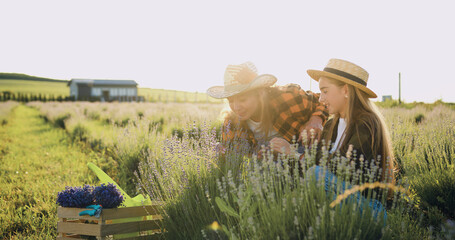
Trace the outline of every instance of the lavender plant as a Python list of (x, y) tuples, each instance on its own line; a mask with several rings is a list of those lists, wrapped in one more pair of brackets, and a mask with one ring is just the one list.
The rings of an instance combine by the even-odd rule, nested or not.
[[(342, 237), (353, 238), (411, 239), (442, 238), (438, 233), (450, 225), (438, 228), (443, 220), (449, 224), (453, 218), (454, 180), (453, 160), (455, 155), (453, 146), (454, 136), (453, 130), (455, 115), (451, 108), (439, 106), (429, 108), (417, 107), (410, 109), (399, 108), (381, 109), (391, 129), (394, 149), (400, 169), (399, 179), (409, 187), (410, 196), (397, 195), (394, 202), (386, 204), (385, 199), (374, 191), (367, 190), (362, 196), (380, 199), (387, 208), (387, 221), (385, 225), (376, 221), (370, 211), (362, 211), (351, 198), (347, 198), (333, 208), (329, 207), (335, 197), (322, 190), (325, 186), (305, 174), (314, 164), (317, 150), (307, 146), (306, 152), (310, 153), (303, 164), (293, 159), (268, 155), (258, 160), (249, 154), (246, 143), (235, 141), (223, 155), (217, 154), (217, 130), (213, 130), (213, 126), (219, 126), (220, 122), (213, 124), (200, 124), (204, 120), (216, 121), (221, 105), (162, 104), (72, 103), (28, 103), (38, 109), (52, 123), (68, 112), (71, 116), (63, 121), (68, 132), (87, 142), (100, 143), (96, 151), (100, 151), (113, 160), (104, 168), (122, 187), (126, 186), (132, 195), (136, 187), (132, 173), (138, 169), (139, 190), (149, 195), (155, 200), (164, 200), (162, 207), (164, 217), (163, 226), (169, 234), (169, 239), (233, 238), (283, 238), (293, 239), (306, 238), (321, 239)], [(351, 185), (356, 185), (377, 180), (378, 175), (375, 171), (375, 166), (367, 164), (371, 175), (357, 175), (346, 156), (337, 156), (328, 160), (326, 149), (321, 150), (329, 169)], [(175, 130), (179, 132), (179, 136), (170, 136)], [(424, 115), (417, 124), (416, 116)], [(337, 184), (336, 191), (342, 191)]]
[(124, 200), (123, 196), (114, 184), (110, 183), (106, 184), (101, 184), (101, 186), (96, 186), (93, 190), (93, 195), (96, 205), (100, 205), (104, 208), (115, 208), (120, 206)]
[(201, 230), (220, 217), (225, 219), (207, 196), (215, 196), (219, 194), (216, 185), (217, 180), (228, 173), (228, 169), (240, 179), (243, 167), (243, 156), (248, 153), (249, 149), (246, 144), (239, 145), (244, 147), (229, 148), (223, 156), (216, 150), (218, 145), (217, 132), (215, 128), (211, 128), (208, 124), (204, 124), (200, 127), (191, 124), (185, 131), (181, 138), (175, 135), (164, 141), (161, 151), (150, 151), (147, 158), (147, 162), (141, 162), (138, 174), (140, 182), (140, 187), (143, 192), (150, 195), (152, 199), (163, 201), (163, 214), (165, 221), (164, 227), (168, 233), (169, 239), (188, 239), (201, 237)]
[[(333, 208), (329, 205), (335, 198), (333, 193), (327, 192), (321, 181), (316, 182), (314, 176), (307, 174), (309, 168), (315, 164), (316, 147), (306, 147), (306, 154), (304, 160), (299, 160), (274, 154), (269, 152), (261, 160), (248, 154), (250, 149), (246, 142), (237, 142), (230, 144), (231, 148), (223, 155), (217, 155), (215, 134), (204, 128), (199, 139), (193, 139), (189, 133), (184, 135), (182, 139), (174, 138), (168, 139), (163, 145), (162, 154), (151, 152), (146, 163), (140, 165), (139, 177), (141, 189), (154, 199), (163, 201), (162, 211), (164, 218), (163, 227), (168, 233), (168, 239), (228, 239), (306, 239), (405, 239), (410, 236), (419, 236), (425, 239), (430, 234), (420, 226), (420, 222), (401, 214), (409, 212), (410, 207), (409, 198), (400, 198), (397, 192), (394, 203), (389, 206), (391, 212), (390, 223), (400, 221), (406, 224), (402, 227), (410, 234), (401, 236), (396, 233), (396, 227), (384, 221), (383, 212), (375, 217), (373, 211), (361, 210), (367, 205), (347, 198)], [(356, 170), (350, 158), (355, 159), (355, 153), (347, 157), (339, 155), (332, 159), (328, 159), (328, 151), (324, 148), (322, 162), (328, 163), (328, 169), (336, 169), (338, 175), (350, 185), (356, 185), (365, 182), (373, 182), (380, 178), (379, 169), (373, 162), (364, 163), (369, 172), (365, 175)], [(373, 190), (366, 194), (367, 199), (378, 198), (386, 205), (385, 196), (379, 197)], [(210, 228), (215, 221), (222, 226), (214, 230)], [(342, 193), (341, 180), (336, 186), (338, 192)]]
[[(409, 180), (411, 187), (415, 193), (416, 201), (420, 201), (420, 207), (430, 213), (434, 212), (438, 209), (446, 217), (440, 217), (439, 222), (444, 218), (455, 218), (455, 145), (453, 144), (455, 141), (455, 115), (445, 107), (439, 106), (429, 111), (422, 108), (417, 108), (401, 114), (393, 113), (389, 110), (384, 110), (391, 116), (392, 128), (392, 139), (394, 143), (395, 152), (399, 161), (403, 178)], [(424, 122), (419, 124), (415, 123), (414, 116), (423, 113), (426, 115)], [(433, 221), (433, 224), (439, 224), (438, 221)]]
[(94, 203), (93, 187), (92, 187), (88, 185), (84, 185), (83, 187), (71, 187), (67, 186), (64, 190), (58, 193), (57, 200), (57, 204), (63, 207), (72, 207), (81, 208), (85, 207)]
[[(274, 237), (272, 233), (279, 232), (275, 227), (278, 223), (267, 218), (267, 209), (272, 209), (274, 205), (253, 205), (262, 201), (259, 197), (251, 200), (253, 212), (242, 215), (242, 222), (232, 215), (232, 211), (222, 212), (216, 202), (217, 197), (238, 214), (240, 209), (236, 199), (240, 193), (235, 191), (231, 194), (223, 189), (230, 189), (228, 178), (232, 179), (232, 189), (241, 189), (242, 183), (247, 189), (260, 184), (274, 186), (267, 191), (277, 192), (276, 196), (284, 196), (290, 194), (286, 187), (292, 188), (292, 195), (298, 188), (282, 179), (292, 179), (303, 174), (294, 170), (304, 171), (314, 165), (314, 159), (307, 158), (304, 166), (295, 167), (295, 159), (281, 160), (290, 162), (290, 178), (283, 172), (275, 172), (275, 177), (254, 182), (249, 177), (256, 168), (260, 173), (269, 171), (265, 166), (265, 159), (256, 160), (258, 166), (250, 168), (254, 164), (254, 159), (248, 155), (249, 150), (242, 151), (248, 147), (242, 142), (232, 143), (232, 149), (221, 156), (216, 153), (217, 133), (211, 134), (214, 126), (219, 126), (220, 122), (203, 126), (202, 120), (216, 120), (221, 105), (161, 104), (146, 104), (68, 103), (68, 105), (49, 103), (28, 103), (36, 106), (52, 122), (70, 109), (71, 117), (63, 121), (69, 134), (78, 126), (78, 134), (88, 142), (100, 142), (107, 155), (116, 161), (110, 167), (117, 170), (114, 176), (122, 186), (127, 185), (128, 193), (133, 193), (135, 188), (133, 173), (139, 168), (139, 188), (155, 199), (164, 201), (163, 208), (167, 215), (163, 224), (172, 236), (179, 238), (227, 237), (226, 232), (220, 229), (228, 229), (229, 236), (250, 236), (250, 230), (238, 230), (250, 220), (255, 221), (258, 214), (264, 214), (264, 218), (256, 228), (271, 225), (270, 231), (266, 228), (266, 237)], [(411, 109), (381, 109), (391, 129), (394, 149), (400, 170), (399, 179), (408, 184), (412, 194), (408, 200), (388, 207), (388, 224), (379, 229), (384, 239), (395, 231), (426, 237), (428, 225), (420, 226), (421, 222), (429, 221), (437, 232), (442, 220), (454, 218), (454, 162), (455, 150), (453, 146), (454, 136), (453, 130), (455, 114), (449, 107), (435, 106), (431, 108), (416, 107)], [(316, 235), (316, 229), (327, 232), (333, 228), (326, 225), (320, 228), (315, 227), (315, 215), (308, 215), (312, 210), (298, 210), (314, 222), (303, 220), (297, 215), (297, 221), (304, 222), (298, 229), (288, 230), (296, 234), (288, 237), (309, 237), (322, 238), (323, 234)], [(344, 166), (340, 168), (329, 168), (348, 181), (355, 180), (351, 185), (370, 181), (378, 176), (357, 176), (346, 157), (340, 155), (326, 162), (335, 162)], [(321, 199), (310, 194), (316, 194), (315, 190), (308, 189), (308, 209), (319, 209), (316, 204), (326, 204), (331, 198), (323, 199), (325, 195), (321, 192)], [(205, 227), (216, 221), (220, 226), (217, 234)], [(364, 196), (380, 198), (373, 191), (368, 191)], [(343, 207), (355, 209), (351, 203), (342, 203)], [(182, 126), (191, 123), (190, 127), (182, 131)], [(343, 216), (338, 223), (349, 222)], [(176, 130), (180, 132), (178, 136), (170, 136)], [(424, 115), (417, 124), (416, 116)], [(284, 217), (280, 221), (296, 221)], [(313, 156), (316, 150), (308, 148)], [(292, 204), (292, 197), (285, 206)], [(362, 227), (362, 232), (371, 231)], [(336, 212), (335, 219), (342, 213)], [(334, 231), (341, 234), (336, 226)], [(421, 218), (422, 209), (425, 216)]]
[(94, 204), (101, 205), (105, 208), (115, 208), (121, 205), (124, 199), (122, 195), (115, 185), (111, 183), (107, 184), (101, 184), (101, 186), (94, 186), (85, 185), (81, 187), (71, 187), (67, 186), (64, 190), (58, 193), (57, 200), (57, 204), (63, 207), (69, 207), (84, 208), (90, 205)]
[(19, 105), (19, 103), (12, 101), (6, 101), (8, 102), (4, 102), (0, 103), (0, 126), (4, 125), (8, 123), (8, 117), (11, 112), (15, 107)]

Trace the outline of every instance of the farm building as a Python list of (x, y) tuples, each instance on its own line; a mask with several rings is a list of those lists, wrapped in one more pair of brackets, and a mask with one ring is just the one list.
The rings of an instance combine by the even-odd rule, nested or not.
[(70, 90), (70, 96), (76, 100), (81, 101), (93, 100), (106, 101), (136, 101), (140, 100), (137, 95), (137, 83), (133, 80), (110, 80), (88, 79), (71, 79), (68, 83)]
[(386, 102), (388, 100), (392, 100), (392, 96), (390, 95), (383, 95), (382, 98), (382, 102)]

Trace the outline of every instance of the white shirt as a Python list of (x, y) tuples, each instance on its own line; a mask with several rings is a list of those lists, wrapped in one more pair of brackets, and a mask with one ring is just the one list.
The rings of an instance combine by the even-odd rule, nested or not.
[(256, 122), (250, 119), (248, 119), (247, 122), (247, 124), (250, 129), (253, 133), (256, 140), (258, 140), (258, 143), (264, 143), (269, 141), (275, 137), (280, 137), (279, 133), (272, 129), (269, 132), (267, 139), (265, 139), (265, 134), (260, 128), (260, 126), (261, 122)]
[(338, 123), (337, 136), (335, 143), (332, 145), (332, 149), (330, 150), (330, 154), (331, 153), (335, 152), (338, 146), (339, 145), (340, 145), (344, 138), (344, 133), (346, 129), (346, 123), (344, 118), (340, 118)]

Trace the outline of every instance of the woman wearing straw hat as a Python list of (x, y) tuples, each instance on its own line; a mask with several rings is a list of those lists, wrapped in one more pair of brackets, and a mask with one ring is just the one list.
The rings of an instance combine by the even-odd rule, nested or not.
[(321, 139), (326, 143), (332, 143), (328, 150), (332, 154), (339, 150), (343, 155), (347, 152), (350, 145), (356, 152), (358, 157), (363, 156), (365, 161), (378, 160), (377, 164), (382, 170), (382, 181), (387, 175), (393, 178), (394, 158), (389, 133), (383, 117), (376, 107), (369, 99), (378, 97), (375, 93), (367, 87), (369, 73), (359, 66), (348, 61), (337, 59), (330, 59), (326, 67), (322, 71), (316, 70), (307, 70), (310, 77), (319, 82), (319, 87), (321, 92), (319, 101), (328, 107), (329, 114), (333, 116), (324, 126)]
[(222, 134), (223, 139), (225, 143), (233, 142), (236, 138), (247, 139), (251, 147), (257, 150), (263, 145), (270, 146), (272, 150), (278, 153), (290, 154), (290, 143), (291, 143), (294, 137), (298, 137), (301, 131), (313, 129), (319, 134), (328, 115), (325, 108), (318, 100), (319, 96), (313, 93), (303, 91), (296, 83), (281, 87), (272, 87), (277, 80), (275, 76), (268, 74), (258, 75), (256, 68), (250, 61), (239, 65), (228, 65), (224, 75), (224, 86), (218, 86), (212, 87), (207, 90), (208, 95), (215, 98), (227, 98), (231, 111), (225, 116)]
[[(367, 71), (355, 64), (341, 59), (330, 59), (324, 70), (307, 70), (310, 77), (319, 82), (320, 94), (320, 102), (327, 106), (331, 119), (327, 121), (322, 132), (321, 141), (328, 149), (330, 159), (338, 151), (341, 155), (356, 153), (355, 166), (363, 176), (364, 181), (368, 181), (367, 174), (374, 172), (374, 168), (366, 169), (372, 159), (379, 168), (377, 174), (382, 182), (395, 183), (394, 172), (394, 158), (389, 133), (382, 116), (376, 107), (369, 99), (378, 97), (367, 85), (369, 75)], [(334, 174), (322, 166), (316, 166), (308, 169), (306, 176), (315, 175), (317, 181), (322, 175), (326, 183), (325, 187), (327, 191), (331, 191), (337, 194), (341, 194), (336, 192), (337, 178)], [(382, 211), (385, 219), (387, 215), (382, 204), (374, 199), (367, 200), (358, 193), (348, 197), (352, 200), (356, 198), (360, 203), (360, 210), (365, 202), (374, 211), (375, 218)], [(349, 187), (344, 180), (341, 184), (343, 191)], [(321, 152), (316, 161), (321, 159)], [(391, 197), (391, 190), (387, 195)]]

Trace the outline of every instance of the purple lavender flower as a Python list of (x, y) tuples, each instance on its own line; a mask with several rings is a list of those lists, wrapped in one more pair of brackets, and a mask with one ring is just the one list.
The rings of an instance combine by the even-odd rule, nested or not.
[(115, 208), (121, 205), (124, 200), (123, 196), (122, 195), (115, 185), (111, 183), (107, 184), (101, 184), (101, 186), (97, 186), (93, 191), (93, 195), (95, 200), (95, 204), (102, 205), (103, 208)]
[(93, 189), (94, 188), (88, 185), (84, 185), (83, 187), (71, 187), (67, 186), (64, 190), (58, 193), (57, 200), (57, 204), (58, 204), (63, 207), (77, 207), (82, 208), (93, 204), (94, 200), (94, 197), (92, 191)]

